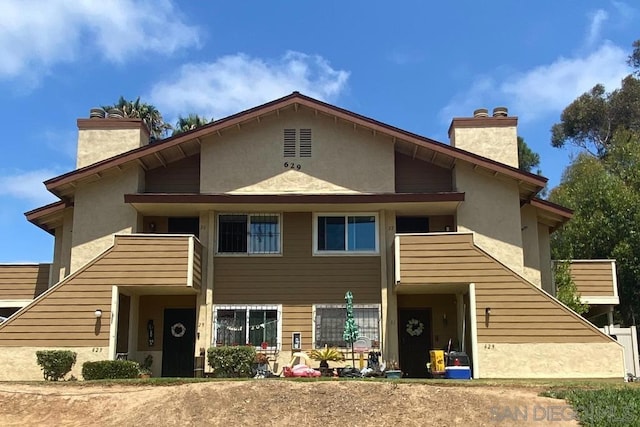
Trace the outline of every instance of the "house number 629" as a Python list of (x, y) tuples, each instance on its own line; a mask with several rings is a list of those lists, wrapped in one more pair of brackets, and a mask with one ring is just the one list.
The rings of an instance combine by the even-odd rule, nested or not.
[(302, 166), (301, 164), (297, 164), (292, 162), (284, 162), (284, 168), (288, 168), (293, 169), (300, 170)]

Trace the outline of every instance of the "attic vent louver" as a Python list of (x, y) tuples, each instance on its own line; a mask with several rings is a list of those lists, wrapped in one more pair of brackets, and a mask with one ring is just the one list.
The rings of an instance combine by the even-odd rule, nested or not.
[(296, 157), (296, 129), (284, 129), (284, 157)]
[(311, 129), (300, 129), (300, 157), (312, 157), (312, 133)]

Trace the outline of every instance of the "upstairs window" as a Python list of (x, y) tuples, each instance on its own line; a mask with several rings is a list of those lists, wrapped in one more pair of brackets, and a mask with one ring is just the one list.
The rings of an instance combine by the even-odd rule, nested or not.
[(378, 250), (377, 215), (373, 214), (354, 214), (350, 215), (330, 214), (319, 214), (316, 216), (315, 227), (316, 253), (346, 252), (363, 253), (376, 253)]
[(218, 217), (218, 253), (257, 254), (276, 254), (280, 253), (280, 215), (276, 214), (220, 214)]

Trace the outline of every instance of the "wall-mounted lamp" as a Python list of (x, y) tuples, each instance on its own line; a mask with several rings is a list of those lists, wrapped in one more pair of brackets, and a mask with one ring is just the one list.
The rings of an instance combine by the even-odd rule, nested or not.
[(156, 228), (156, 226), (155, 222), (150, 222), (149, 224), (149, 228), (151, 232), (155, 232)]
[(102, 310), (100, 309), (96, 309), (94, 313), (95, 317), (99, 319), (100, 318), (102, 317)]
[(450, 232), (451, 231), (451, 227), (447, 225), (446, 227), (445, 225), (445, 230), (446, 232)]
[(446, 326), (448, 323), (448, 321), (446, 313), (444, 313), (442, 317), (443, 322), (443, 326), (444, 325)]
[(490, 307), (486, 307), (485, 310), (485, 315), (487, 315), (487, 316), (491, 314), (491, 309)]

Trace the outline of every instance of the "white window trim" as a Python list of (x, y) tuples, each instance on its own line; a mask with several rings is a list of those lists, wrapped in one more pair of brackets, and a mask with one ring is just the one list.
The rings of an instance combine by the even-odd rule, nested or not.
[[(311, 344), (312, 348), (316, 348), (316, 312), (317, 308), (345, 308), (345, 304), (313, 304), (312, 309), (312, 331)], [(375, 303), (373, 304), (353, 304), (353, 309), (366, 308), (378, 308), (378, 331), (379, 339), (378, 348), (382, 350), (382, 305)]]
[[(376, 256), (380, 254), (379, 245), (379, 228), (380, 224), (379, 220), (379, 216), (377, 212), (316, 212), (313, 214), (312, 241), (313, 248), (312, 252), (314, 256)], [(375, 251), (350, 251), (347, 249), (340, 251), (333, 250), (327, 251), (318, 250), (318, 216), (327, 217), (344, 217), (346, 222), (348, 216), (374, 216), (375, 220), (375, 225), (374, 229), (375, 233)], [(348, 247), (348, 225), (345, 228), (345, 247)]]
[[(278, 257), (282, 256), (282, 249), (283, 243), (282, 239), (283, 235), (283, 228), (282, 213), (278, 212), (218, 212), (216, 215), (216, 234), (215, 241), (216, 249), (215, 256), (232, 257), (260, 256), (273, 257)], [(250, 235), (249, 231), (250, 223), (250, 217), (253, 215), (270, 215), (278, 217), (279, 233), (278, 243), (279, 242), (278, 252), (249, 252), (250, 244)], [(247, 224), (248, 229), (247, 232), (247, 252), (220, 252), (219, 250), (220, 216), (225, 216), (228, 215), (245, 215), (248, 217)]]
[[(249, 310), (277, 310), (277, 339), (276, 346), (270, 346), (265, 350), (274, 351), (279, 351), (282, 347), (282, 304), (274, 305), (265, 305), (243, 304), (229, 304), (227, 305), (213, 305), (213, 313), (212, 320), (213, 326), (212, 341), (211, 345), (216, 348), (217, 344), (216, 338), (217, 332), (217, 310), (240, 310), (244, 309), (247, 313), (246, 317), (245, 334), (249, 329)], [(256, 346), (256, 350), (263, 350), (260, 346)], [(247, 334), (245, 338), (249, 338)]]

